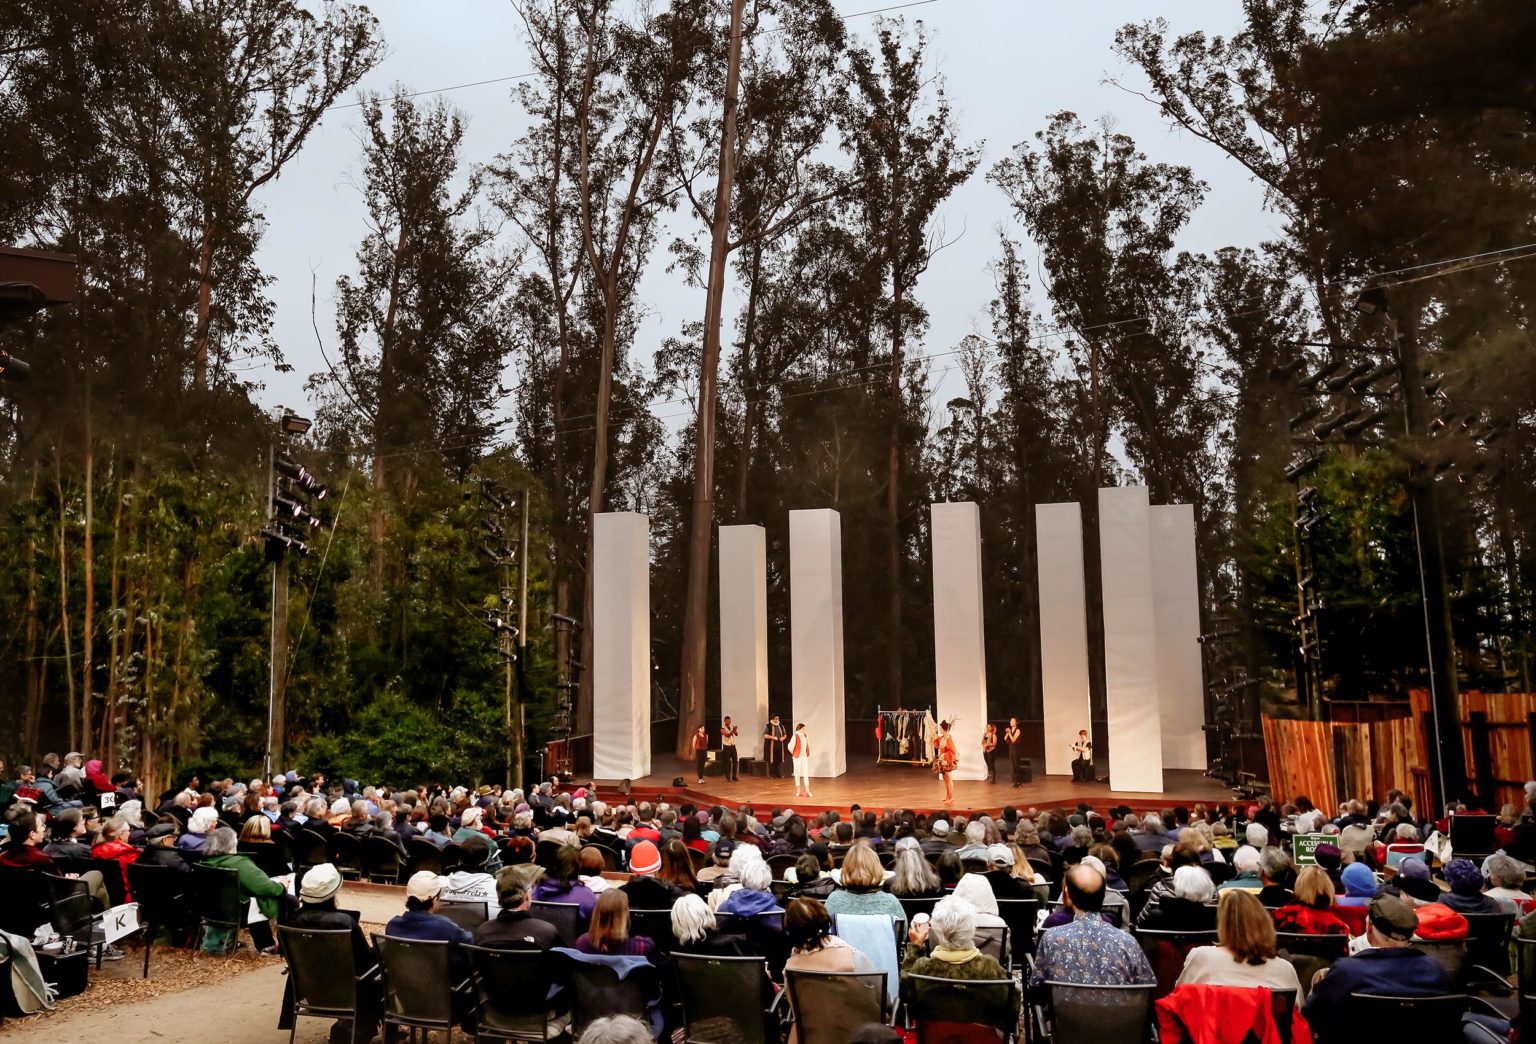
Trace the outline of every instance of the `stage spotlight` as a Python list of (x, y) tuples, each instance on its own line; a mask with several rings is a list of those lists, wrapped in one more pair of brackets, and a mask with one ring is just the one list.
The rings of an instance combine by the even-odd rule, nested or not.
[(1386, 415), (1386, 411), (1378, 407), (1341, 426), (1340, 430), (1346, 437), (1353, 438), (1357, 436), (1366, 429), (1381, 421)]
[[(1350, 382), (1350, 389), (1358, 394), (1365, 394), (1369, 387), (1385, 377), (1396, 374), (1398, 370), (1398, 364), (1394, 361), (1388, 361), (1380, 364)], [(1383, 389), (1383, 394), (1391, 389)]]
[(261, 531), (261, 535), (264, 539), (266, 555), (271, 560), (280, 560), (285, 552), (290, 550), (306, 556), (310, 553), (310, 548), (303, 542), (280, 531), (268, 528)]
[(304, 435), (312, 427), (312, 420), (297, 415), (291, 412), (285, 411), (281, 418), (280, 425), (282, 430), (292, 435)]
[(324, 500), (328, 492), (327, 487), (316, 479), (308, 470), (284, 454), (275, 458), (274, 465), (277, 471), (297, 484), (301, 491), (317, 500)]
[(1352, 387), (1354, 383), (1373, 370), (1370, 364), (1362, 362), (1350, 368), (1344, 372), (1323, 382), (1324, 387), (1331, 392), (1338, 392), (1347, 387)]
[(0, 350), (0, 380), (6, 380), (19, 382), (25, 380), (30, 375), (30, 365), (26, 362), (11, 355), (7, 352)]
[(322, 520), (308, 512), (303, 505), (293, 499), (279, 495), (274, 495), (273, 502), (274, 510), (292, 519), (297, 523), (317, 530), (322, 524)]
[(1324, 408), (1318, 404), (1314, 404), (1306, 407), (1299, 413), (1289, 419), (1288, 423), (1290, 430), (1294, 432), (1321, 414)]

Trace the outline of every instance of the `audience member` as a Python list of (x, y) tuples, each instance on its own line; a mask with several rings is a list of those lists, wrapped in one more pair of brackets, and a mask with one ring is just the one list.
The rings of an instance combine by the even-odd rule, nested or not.
[(1274, 990), (1299, 990), (1300, 984), (1294, 967), (1287, 961), (1278, 957), (1275, 925), (1269, 913), (1253, 893), (1236, 890), (1222, 893), (1217, 908), (1218, 945), (1195, 947), (1188, 955), (1178, 982), (1224, 986), (1262, 986)]
[(503, 949), (542, 951), (569, 944), (575, 940), (564, 940), (554, 925), (535, 916), (529, 910), (535, 885), (543, 873), (542, 868), (529, 864), (505, 868), (496, 875), (496, 887), (499, 909), (497, 916), (479, 925), (472, 934), (475, 945)]
[(1277, 931), (1293, 934), (1349, 934), (1349, 927), (1332, 909), (1336, 894), (1332, 881), (1320, 866), (1310, 865), (1302, 868), (1297, 877), (1292, 901), (1276, 910), (1273, 917)]
[(878, 856), (866, 844), (858, 844), (848, 850), (840, 872), (839, 888), (825, 899), (828, 914), (872, 914), (889, 916), (894, 920), (905, 920), (905, 914), (897, 896), (883, 890), (884, 872)]
[(1078, 865), (1068, 870), (1064, 876), (1062, 896), (1067, 909), (1072, 911), (1073, 919), (1070, 923), (1044, 931), (1036, 941), (1036, 952), (1031, 984), (1038, 987), (1048, 980), (1086, 985), (1150, 985), (1156, 981), (1144, 952), (1130, 935), (1106, 923), (1100, 915), (1104, 903), (1106, 890), (1104, 876), (1090, 866)]
[(1144, 906), (1137, 920), (1137, 927), (1151, 930), (1188, 932), (1212, 930), (1216, 924), (1216, 908), (1211, 904), (1215, 893), (1214, 884), (1209, 874), (1200, 866), (1180, 866), (1172, 875), (1172, 892), (1157, 903)]
[(1419, 925), (1413, 911), (1397, 898), (1385, 896), (1372, 900), (1368, 907), (1366, 939), (1369, 947), (1337, 961), (1312, 981), (1304, 1010), (1307, 1019), (1319, 1036), (1340, 1039), (1343, 1032), (1357, 1027), (1357, 1020), (1351, 1016), (1351, 1000), (1357, 993), (1396, 996), (1430, 996), (1454, 993), (1455, 987), (1443, 964), (1432, 956), (1409, 945)]
[(724, 932), (718, 928), (715, 914), (698, 894), (689, 894), (678, 899), (671, 907), (670, 922), (675, 944), (672, 951), (698, 955), (719, 956), (762, 956), (751, 943), (746, 935), (735, 932)]
[(605, 892), (598, 898), (592, 912), (589, 929), (575, 940), (574, 949), (584, 953), (612, 956), (623, 955), (644, 957), (654, 965), (661, 957), (652, 939), (642, 936), (630, 936), (629, 931), (629, 902), (622, 889), (613, 889)]
[(976, 946), (977, 910), (967, 901), (957, 895), (939, 900), (929, 921), (915, 923), (909, 927), (907, 950), (901, 966), (902, 974), (976, 980), (1009, 980), (1008, 973), (995, 958), (981, 952)]

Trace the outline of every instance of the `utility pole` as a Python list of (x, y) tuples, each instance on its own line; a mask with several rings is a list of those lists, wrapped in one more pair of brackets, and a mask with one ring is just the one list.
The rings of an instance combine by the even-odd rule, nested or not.
[[(285, 555), (271, 555), (271, 599), (269, 662), (269, 712), (264, 770), (264, 778), (271, 779), (275, 765), (283, 764), (284, 752), (283, 731), (278, 724), (285, 721), (285, 707), (280, 677), (288, 643), (287, 625), (288, 605), (288, 578)], [(270, 504), (275, 504), (278, 493), (275, 463), (277, 448), (274, 442), (269, 448), (268, 499)]]
[(1468, 796), (1445, 564), (1433, 468), (1425, 458), (1422, 445), (1429, 434), (1429, 405), (1414, 313), (1410, 308), (1403, 321), (1393, 312), (1385, 290), (1376, 288), (1363, 292), (1356, 307), (1366, 314), (1380, 313), (1386, 322), (1402, 377), (1405, 433), (1408, 445), (1408, 491), (1412, 510), (1421, 589), (1431, 710), (1430, 757), (1440, 807)]
[(518, 556), (519, 576), (517, 651), (516, 666), (517, 670), (516, 779), (514, 786), (522, 786), (526, 781), (525, 759), (527, 684), (526, 666), (528, 625), (528, 607), (529, 538), (530, 490), (525, 487), (520, 496), (521, 518), (519, 552)]

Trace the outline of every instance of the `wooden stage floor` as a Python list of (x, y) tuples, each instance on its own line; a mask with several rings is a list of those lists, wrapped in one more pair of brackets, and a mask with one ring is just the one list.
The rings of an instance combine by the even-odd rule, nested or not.
[[(633, 781), (630, 800), (662, 798), (674, 804), (685, 801), (698, 805), (752, 806), (761, 815), (776, 807), (791, 807), (802, 813), (834, 809), (845, 813), (854, 802), (867, 809), (905, 808), (919, 810), (944, 809), (942, 786), (926, 767), (897, 764), (877, 764), (872, 757), (849, 757), (847, 773), (839, 778), (812, 778), (814, 799), (796, 799), (793, 780), (744, 775), (734, 784), (709, 774), (704, 784), (697, 784), (693, 765), (672, 757), (654, 757), (652, 774)], [(1115, 792), (1108, 783), (1079, 783), (1066, 776), (1038, 776), (1017, 790), (1009, 784), (1006, 769), (1000, 767), (999, 783), (955, 780), (955, 801), (949, 811), (997, 813), (1002, 806), (1061, 808), (1084, 802), (1097, 809), (1124, 804), (1137, 811), (1154, 810), (1180, 804), (1231, 802), (1235, 796), (1222, 782), (1195, 770), (1166, 770), (1164, 776), (1165, 791), (1156, 794)], [(599, 779), (599, 792), (604, 801), (618, 797), (617, 781)], [(685, 785), (676, 789), (671, 782), (680, 775)]]

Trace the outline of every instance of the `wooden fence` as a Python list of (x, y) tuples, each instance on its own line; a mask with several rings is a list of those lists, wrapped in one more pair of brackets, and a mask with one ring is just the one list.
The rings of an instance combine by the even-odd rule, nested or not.
[[(1485, 693), (1474, 690), (1460, 693), (1459, 702), (1466, 776), (1482, 799), (1487, 811), (1496, 812), (1503, 803), (1524, 804), (1523, 783), (1536, 778), (1536, 754), (1533, 750), (1533, 738), (1536, 734), (1536, 694)], [(1422, 745), (1425, 717), (1429, 712), (1429, 696), (1426, 690), (1415, 690), (1409, 695)]]
[(1348, 798), (1377, 799), (1393, 786), (1414, 793), (1416, 802), (1428, 802), (1428, 779), (1422, 768), (1422, 737), (1407, 713), (1398, 718), (1364, 723), (1277, 719), (1265, 716), (1262, 721), (1272, 795), (1281, 803), (1302, 795), (1308, 796), (1316, 806), (1331, 814), (1339, 802)]

